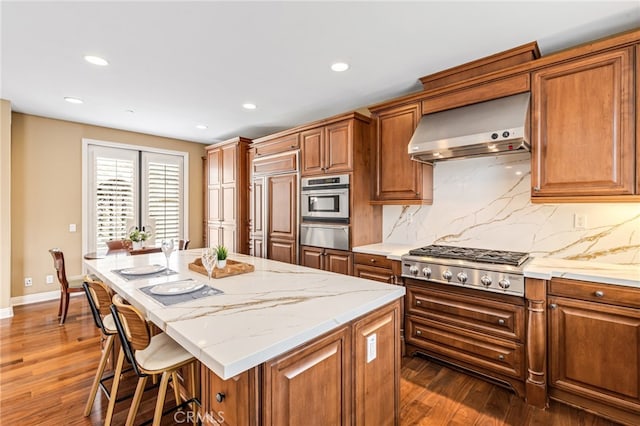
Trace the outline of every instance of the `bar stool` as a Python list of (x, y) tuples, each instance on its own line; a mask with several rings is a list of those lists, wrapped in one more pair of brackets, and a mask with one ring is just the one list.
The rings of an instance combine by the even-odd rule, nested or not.
[[(112, 300), (111, 311), (122, 346), (118, 358), (113, 386), (116, 393), (125, 354), (139, 378), (125, 425), (133, 425), (149, 374), (150, 375), (162, 374), (153, 419), (153, 426), (160, 426), (169, 379), (173, 380), (173, 385), (177, 408), (191, 404), (194, 415), (192, 424), (197, 425), (196, 407), (200, 404), (196, 397), (195, 380), (196, 375), (194, 357), (165, 333), (156, 334), (152, 336), (148, 324), (139, 310), (125, 302), (117, 293)], [(189, 365), (191, 399), (179, 404), (180, 398), (177, 371), (182, 367)], [(113, 406), (110, 402), (115, 401), (115, 394), (112, 390), (107, 416), (110, 422), (113, 414)]]
[(101, 330), (103, 342), (105, 342), (101, 357), (85, 407), (84, 416), (89, 416), (93, 407), (94, 402), (99, 386), (110, 399), (110, 393), (104, 386), (103, 381), (112, 377), (111, 375), (103, 378), (104, 372), (109, 355), (112, 350), (117, 332), (114, 320), (110, 310), (111, 301), (113, 294), (110, 288), (100, 281), (84, 281), (83, 286), (96, 326)]

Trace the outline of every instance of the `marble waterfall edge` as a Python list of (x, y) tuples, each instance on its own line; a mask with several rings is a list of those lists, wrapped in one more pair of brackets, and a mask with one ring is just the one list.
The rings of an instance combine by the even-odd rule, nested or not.
[[(385, 243), (413, 244), (417, 247), (428, 244), (442, 244), (528, 252), (533, 256), (570, 260), (593, 261), (627, 265), (640, 263), (640, 203), (626, 203), (532, 204), (530, 200), (530, 186), (531, 178), (530, 153), (437, 162), (434, 168), (434, 203), (430, 206), (383, 206), (383, 237)], [(575, 228), (575, 215), (586, 217), (584, 229)]]

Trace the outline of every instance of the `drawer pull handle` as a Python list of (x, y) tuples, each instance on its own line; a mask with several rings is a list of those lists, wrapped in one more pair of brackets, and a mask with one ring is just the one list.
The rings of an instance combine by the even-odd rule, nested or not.
[(505, 323), (504, 319), (499, 319), (498, 322), (499, 325), (504, 325)]
[(557, 304), (553, 303), (549, 305), (550, 310), (551, 309), (555, 309), (557, 308)]
[(498, 357), (499, 360), (502, 361), (505, 359), (504, 355), (500, 354)]
[(599, 290), (597, 291), (595, 291), (595, 296), (599, 298), (604, 297), (604, 292)]
[(218, 392), (216, 395), (216, 400), (218, 403), (222, 403), (226, 396), (225, 393), (221, 392)]
[(370, 263), (375, 263), (376, 261), (376, 260), (372, 258), (370, 261), (372, 262)]
[(416, 305), (421, 305), (421, 301), (419, 300), (417, 300), (416, 303)]
[(423, 333), (419, 330), (417, 330), (416, 333), (417, 335), (421, 335)]

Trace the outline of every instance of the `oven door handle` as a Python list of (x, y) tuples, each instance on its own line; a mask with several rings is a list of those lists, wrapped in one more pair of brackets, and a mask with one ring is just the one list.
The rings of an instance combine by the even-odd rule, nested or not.
[(347, 225), (322, 224), (313, 224), (305, 223), (300, 225), (301, 227), (314, 228), (323, 228), (338, 229), (347, 232), (347, 230), (349, 226)]

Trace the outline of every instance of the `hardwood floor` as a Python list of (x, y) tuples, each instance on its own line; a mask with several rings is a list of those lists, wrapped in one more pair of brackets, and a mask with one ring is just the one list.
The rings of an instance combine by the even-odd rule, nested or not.
[[(90, 417), (83, 417), (82, 413), (99, 358), (99, 332), (94, 325), (86, 300), (82, 297), (71, 298), (68, 317), (64, 326), (58, 326), (56, 301), (14, 307), (14, 318), (0, 320), (0, 425), (100, 425), (108, 402), (100, 391)], [(422, 358), (416, 357), (403, 359), (401, 390), (401, 425), (453, 425), (524, 425), (611, 426), (616, 424), (590, 414), (553, 401), (547, 411), (529, 407), (511, 392), (476, 378), (463, 374)], [(155, 401), (155, 390), (146, 391), (138, 416), (138, 424), (151, 418)], [(114, 425), (124, 424), (130, 400), (126, 399), (116, 405)], [(129, 374), (119, 395), (132, 394), (136, 378)], [(165, 425), (176, 424), (171, 414), (162, 419)], [(166, 408), (173, 404), (172, 392), (168, 392)]]

